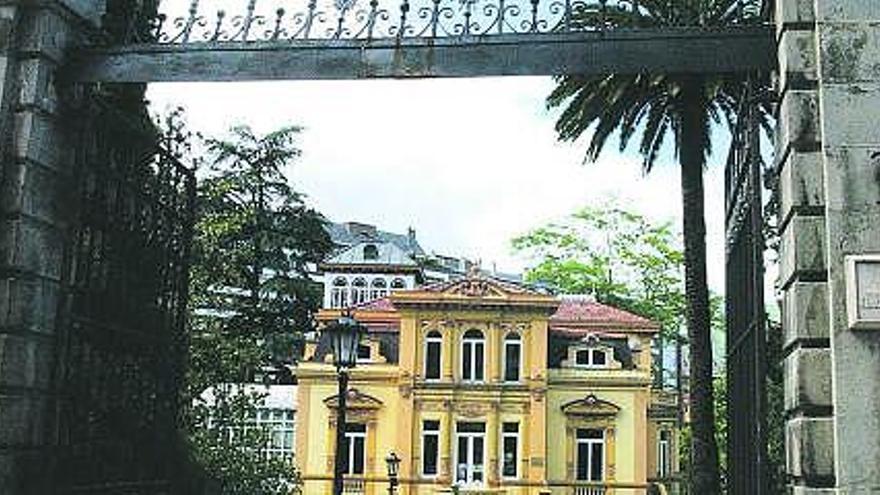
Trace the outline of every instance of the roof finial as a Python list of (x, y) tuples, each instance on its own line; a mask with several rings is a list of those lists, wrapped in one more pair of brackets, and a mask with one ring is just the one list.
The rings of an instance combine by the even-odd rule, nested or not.
[(467, 274), (467, 278), (481, 278), (481, 260), (476, 261), (478, 262), (472, 264), (469, 268)]

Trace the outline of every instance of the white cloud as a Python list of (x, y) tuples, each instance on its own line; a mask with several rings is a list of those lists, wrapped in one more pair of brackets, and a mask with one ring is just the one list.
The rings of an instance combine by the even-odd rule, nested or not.
[[(486, 267), (495, 262), (500, 270), (518, 271), (525, 265), (509, 251), (510, 238), (545, 222), (566, 215), (579, 206), (601, 203), (612, 196), (654, 219), (679, 221), (681, 205), (676, 164), (662, 162), (650, 176), (642, 177), (638, 157), (608, 152), (596, 163), (582, 165), (582, 147), (557, 143), (553, 129), (554, 116), (544, 109), (544, 98), (552, 86), (551, 79), (521, 77), (406, 81), (387, 81), (161, 84), (151, 85), (148, 95), (157, 110), (177, 105), (186, 106), (191, 127), (210, 135), (221, 134), (233, 124), (247, 123), (260, 132), (295, 123), (306, 127), (301, 143), (304, 155), (289, 173), (294, 182), (330, 219), (366, 221), (396, 232), (414, 226), (423, 245), (430, 249), (482, 259)], [(723, 191), (721, 163), (715, 163), (706, 176), (710, 283), (717, 291), (723, 290)]]

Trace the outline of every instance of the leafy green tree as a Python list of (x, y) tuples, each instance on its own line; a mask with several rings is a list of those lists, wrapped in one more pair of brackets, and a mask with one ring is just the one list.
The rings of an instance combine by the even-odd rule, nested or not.
[[(659, 339), (661, 356), (664, 341), (679, 346), (683, 341), (680, 331), (683, 325), (684, 301), (683, 255), (677, 244), (677, 236), (669, 223), (654, 224), (639, 214), (609, 204), (602, 207), (588, 207), (580, 209), (561, 222), (537, 228), (513, 240), (514, 250), (530, 257), (536, 264), (525, 273), (527, 280), (547, 285), (561, 292), (574, 293), (592, 293), (601, 302), (628, 310), (656, 321), (662, 327)], [(662, 361), (658, 361), (655, 376), (658, 386), (664, 383)]]
[(270, 432), (263, 428), (256, 427), (253, 420), (263, 399), (263, 394), (252, 392), (234, 384), (225, 383), (212, 386), (211, 401), (197, 400), (190, 411), (191, 423), (189, 439), (196, 462), (216, 485), (214, 492), (226, 495), (288, 495), (298, 492), (300, 484), (298, 473), (290, 459), (267, 456), (264, 450), (270, 440)]
[[(219, 484), (221, 494), (288, 494), (296, 482), (294, 467), (289, 462), (266, 457), (262, 451), (268, 441), (267, 432), (254, 427), (253, 418), (262, 397), (234, 384), (252, 381), (257, 374), (273, 368), (279, 376), (296, 359), (303, 333), (313, 328), (313, 316), (320, 304), (321, 290), (309, 277), (309, 268), (323, 259), (333, 247), (320, 214), (306, 205), (303, 196), (292, 189), (283, 170), (301, 154), (295, 143), (300, 128), (288, 127), (260, 136), (244, 126), (232, 128), (228, 139), (205, 139), (208, 163), (201, 171), (197, 194), (197, 217), (191, 274), (190, 363), (188, 377), (189, 433), (198, 461)], [(213, 396), (208, 400), (203, 396), (207, 390)]]
[[(703, 171), (712, 148), (712, 123), (732, 125), (747, 83), (755, 80), (744, 74), (705, 74), (641, 73), (637, 74), (611, 74), (590, 76), (568, 75), (559, 77), (557, 86), (548, 98), (548, 107), (564, 107), (556, 123), (558, 139), (571, 142), (591, 131), (585, 159), (595, 160), (615, 132), (619, 136), (620, 150), (624, 150), (634, 136), (641, 135), (638, 150), (643, 158), (643, 168), (646, 173), (651, 171), (666, 140), (671, 135), (679, 162), (682, 192), (685, 268), (686, 316), (691, 364), (691, 395), (693, 430), (693, 493), (712, 494), (719, 492), (718, 451), (714, 433), (714, 424), (709, 294), (706, 277)], [(761, 21), (766, 13), (760, 11), (762, 2), (755, 0), (644, 0), (638, 9), (600, 8), (579, 10), (573, 18), (574, 25), (586, 29), (622, 27), (718, 26)], [(761, 82), (766, 83), (767, 75), (761, 75)]]
[(560, 223), (552, 223), (532, 230), (514, 239), (512, 243), (516, 251), (531, 258), (535, 263), (526, 273), (527, 280), (546, 284), (562, 292), (575, 293), (594, 293), (600, 302), (616, 305), (653, 319), (661, 324), (662, 331), (674, 336), (681, 325), (684, 305), (683, 290), (682, 252), (676, 245), (676, 235), (669, 223), (654, 224), (637, 213), (609, 204), (601, 207), (585, 207), (573, 213)]
[(303, 333), (313, 328), (313, 315), (320, 306), (321, 288), (309, 278), (309, 267), (321, 261), (332, 250), (332, 243), (324, 228), (325, 221), (319, 213), (305, 205), (303, 196), (292, 189), (282, 169), (301, 154), (294, 144), (300, 128), (289, 127), (259, 137), (246, 127), (236, 127), (231, 130), (231, 140), (207, 139), (206, 144), (211, 163), (199, 185), (199, 218), (196, 230), (196, 262), (193, 272), (193, 295), (196, 321), (208, 320), (222, 327), (222, 332), (208, 332), (251, 340), (257, 347), (235, 354), (243, 358), (238, 369), (220, 368), (227, 379), (247, 380), (262, 365), (291, 363), (296, 357), (295, 349)]
[(781, 324), (768, 315), (767, 364), (767, 425), (768, 449), (767, 470), (770, 493), (786, 493), (786, 476), (785, 464), (786, 460), (785, 443), (785, 425), (786, 421), (784, 401), (784, 386), (783, 367), (784, 355), (782, 341), (783, 334)]

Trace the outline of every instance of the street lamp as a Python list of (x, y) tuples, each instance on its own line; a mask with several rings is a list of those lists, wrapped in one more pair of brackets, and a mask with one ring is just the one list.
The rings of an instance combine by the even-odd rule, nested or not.
[(386, 458), (389, 481), (389, 495), (395, 495), (397, 487), (399, 484), (399, 467), (401, 460), (393, 450)]
[(350, 369), (356, 365), (358, 346), (364, 332), (364, 327), (351, 316), (350, 312), (346, 312), (335, 322), (325, 327), (323, 331), (327, 333), (332, 344), (334, 362), (337, 372), (338, 385), (335, 458), (333, 495), (342, 495), (343, 489), (344, 466), (342, 459), (345, 454), (346, 414), (346, 396)]

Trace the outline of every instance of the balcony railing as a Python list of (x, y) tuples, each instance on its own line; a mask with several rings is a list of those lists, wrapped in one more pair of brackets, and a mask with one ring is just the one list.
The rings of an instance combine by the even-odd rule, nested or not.
[(576, 486), (572, 488), (572, 495), (606, 495), (607, 491), (607, 487), (597, 486)]
[(366, 480), (362, 478), (349, 478), (343, 480), (343, 494), (360, 495), (366, 493)]
[[(508, 480), (499, 485), (480, 487), (461, 487), (456, 490), (451, 487), (436, 480), (413, 478), (400, 478), (400, 485), (412, 488), (416, 486), (430, 487), (438, 493), (465, 495), (495, 495), (519, 487), (537, 487), (543, 490), (553, 489), (553, 493), (561, 493), (569, 495), (673, 495), (681, 492), (675, 488), (676, 482), (654, 480), (648, 483), (640, 483), (613, 481), (605, 482), (551, 481), (547, 482), (520, 480), (513, 481)], [(386, 493), (389, 481), (386, 476), (346, 476), (343, 482), (343, 494), (362, 495), (368, 492), (367, 485), (371, 485), (371, 491), (375, 493)], [(311, 488), (305, 493), (311, 493), (310, 489), (330, 489), (332, 482), (332, 475), (306, 475), (302, 480)]]

